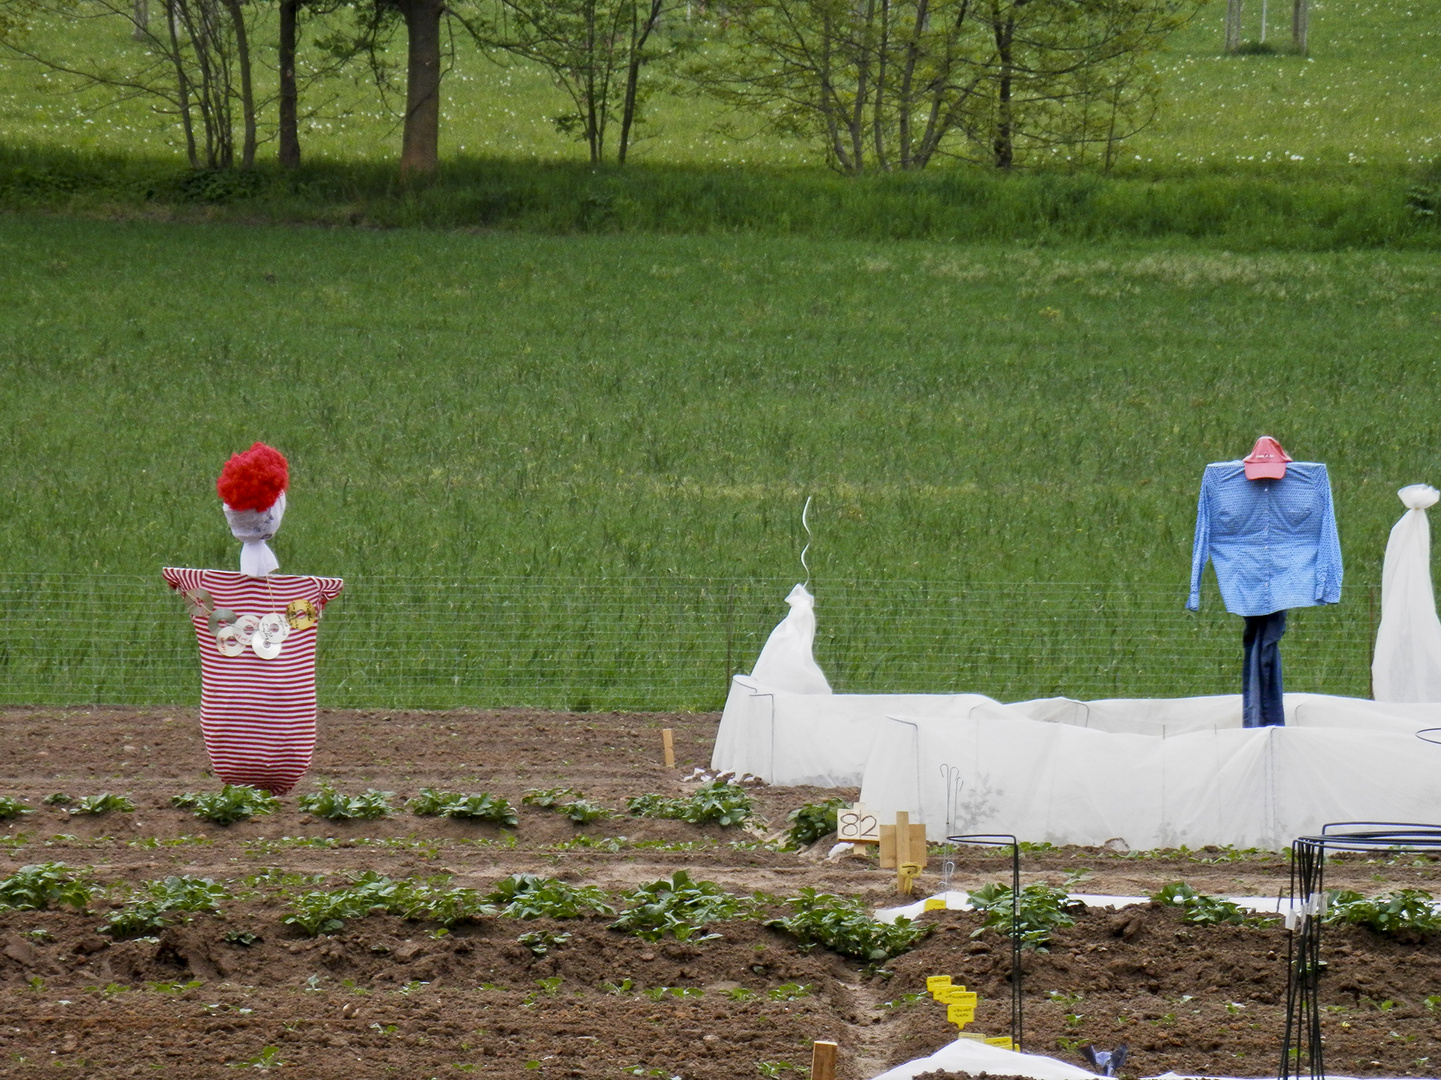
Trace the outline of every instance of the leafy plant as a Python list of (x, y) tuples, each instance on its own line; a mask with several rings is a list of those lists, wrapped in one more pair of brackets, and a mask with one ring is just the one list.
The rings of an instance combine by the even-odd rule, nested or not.
[(417, 816), (440, 816), (458, 819), (486, 821), (497, 825), (515, 827), (518, 823), (518, 815), (515, 809), (507, 800), (484, 793), (464, 795), (458, 793), (438, 791), (432, 788), (423, 788), (418, 796), (407, 803), (407, 807)]
[(791, 812), (787, 819), (791, 824), (786, 833), (789, 845), (797, 849), (809, 845), (825, 836), (836, 832), (838, 828), (837, 816), (839, 808), (845, 805), (845, 800), (838, 797), (832, 797), (818, 803), (807, 803)]
[(749, 901), (729, 893), (713, 882), (692, 880), (685, 870), (676, 872), (670, 880), (659, 879), (623, 894), (628, 906), (611, 927), (652, 942), (660, 941), (668, 932), (678, 940), (704, 941), (720, 935), (702, 933), (709, 923), (736, 917), (750, 908)]
[(628, 812), (638, 816), (681, 820), (693, 824), (718, 824), (724, 826), (739, 826), (749, 820), (753, 813), (753, 802), (748, 794), (739, 786), (717, 779), (701, 786), (689, 796), (677, 798), (665, 798), (656, 794), (645, 794), (628, 800)]
[(118, 939), (150, 934), (163, 929), (167, 921), (166, 916), (176, 912), (217, 912), (221, 902), (233, 898), (226, 887), (208, 878), (199, 878), (186, 875), (145, 882), (137, 891), (137, 897), (109, 915), (99, 930)]
[(284, 1066), (289, 1063), (279, 1057), (279, 1048), (275, 1046), (267, 1046), (250, 1058), (241, 1061), (228, 1063), (230, 1067), (267, 1069)]
[(393, 792), (383, 792), (371, 789), (360, 795), (343, 795), (328, 783), (321, 783), (318, 792), (300, 796), (298, 802), (299, 810), (331, 820), (372, 820), (386, 816), (390, 811), (389, 799), (393, 796)]
[(539, 930), (521, 934), (517, 939), (518, 943), (527, 948), (535, 957), (543, 957), (552, 949), (563, 945), (572, 938), (570, 933)]
[(348, 919), (379, 913), (395, 915), (410, 921), (433, 921), (448, 927), (460, 922), (495, 914), (495, 909), (475, 890), (463, 888), (445, 888), (442, 882), (420, 882), (409, 880), (396, 880), (367, 870), (355, 879), (351, 885), (329, 891), (316, 890), (293, 897), (289, 913), (282, 920), (284, 924), (294, 926), (313, 936), (340, 930)]
[(44, 910), (54, 906), (67, 906), (83, 910), (89, 903), (95, 891), (95, 886), (83, 877), (72, 874), (64, 862), (50, 862), (23, 866), (13, 874), (0, 881), (0, 906), (18, 910)]
[(237, 785), (225, 784), (219, 792), (197, 793), (192, 792), (173, 796), (170, 801), (176, 808), (192, 810), (197, 818), (221, 825), (229, 825), (259, 815), (267, 815), (273, 813), (281, 807), (280, 800), (270, 793), (248, 785)]
[(931, 927), (918, 925), (903, 916), (888, 924), (874, 919), (859, 898), (844, 898), (805, 887), (795, 896), (786, 900), (792, 911), (790, 915), (768, 921), (766, 925), (790, 935), (805, 950), (821, 945), (839, 954), (875, 964), (904, 953), (929, 934)]
[(553, 788), (551, 789), (532, 789), (523, 796), (522, 803), (558, 812), (576, 824), (588, 824), (610, 816), (611, 810), (582, 797), (574, 788)]
[(27, 804), (8, 796), (0, 796), (0, 820), (8, 820), (33, 811)]
[[(1070, 900), (1066, 891), (1041, 883), (1033, 883), (1022, 888), (1019, 898), (1019, 915), (1015, 927), (1019, 932), (1022, 947), (1046, 952), (1050, 936), (1054, 930), (1074, 925), (1073, 913), (1084, 906)], [(971, 905), (984, 916), (983, 926), (972, 933), (973, 939), (989, 929), (1009, 938), (1013, 932), (1013, 896), (1010, 886), (995, 883), (971, 892), (969, 896)]]
[(811, 984), (785, 983), (767, 990), (765, 995), (772, 1000), (785, 1002), (794, 1000), (811, 995)]
[(596, 886), (572, 886), (553, 878), (544, 878), (537, 875), (519, 873), (502, 880), (485, 898), (488, 903), (498, 906), (500, 915), (514, 918), (529, 919), (544, 917), (560, 919), (578, 917), (589, 914), (611, 915), (615, 913), (604, 891)]
[(57, 792), (45, 797), (42, 801), (43, 804), (51, 806), (65, 806), (70, 804), (75, 800), (69, 795), (62, 792)]
[(1184, 909), (1183, 922), (1199, 925), (1244, 924), (1247, 918), (1247, 911), (1233, 902), (1220, 897), (1196, 892), (1187, 884), (1179, 882), (1167, 885), (1151, 896), (1151, 900), (1162, 904), (1179, 906)]
[(84, 797), (67, 811), (73, 815), (100, 815), (114, 812), (125, 813), (133, 812), (135, 808), (134, 802), (125, 796), (108, 793), (101, 793), (96, 795)]
[(1328, 896), (1327, 922), (1361, 925), (1385, 935), (1426, 934), (1441, 930), (1441, 918), (1431, 894), (1423, 890), (1402, 888), (1370, 899), (1350, 890), (1333, 891)]

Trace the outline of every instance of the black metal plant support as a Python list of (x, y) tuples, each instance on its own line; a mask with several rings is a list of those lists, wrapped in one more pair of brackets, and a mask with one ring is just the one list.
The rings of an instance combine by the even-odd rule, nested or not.
[(1385, 822), (1346, 822), (1323, 825), (1320, 835), (1300, 837), (1293, 841), (1290, 880), (1290, 913), (1286, 916), (1289, 933), (1287, 1011), (1278, 1077), (1284, 1080), (1306, 1076), (1319, 1080), (1325, 1076), (1319, 981), (1325, 965), (1321, 959), (1322, 931), (1326, 917), (1327, 895), (1324, 885), (1324, 866), (1328, 851), (1441, 851), (1441, 825)]
[(1021, 955), (1022, 935), (1019, 912), (1020, 898), (1019, 842), (1015, 836), (1007, 834), (969, 834), (948, 836), (947, 840), (952, 843), (994, 847), (1010, 847), (1012, 870), (1011, 969), (1011, 1038), (1016, 1050), (1022, 1049), (1023, 1015), (1023, 999)]

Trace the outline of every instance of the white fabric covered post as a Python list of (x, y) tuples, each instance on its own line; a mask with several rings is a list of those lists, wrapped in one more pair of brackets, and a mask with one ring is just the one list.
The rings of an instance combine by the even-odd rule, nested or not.
[(813, 656), (813, 646), (816, 627), (813, 598), (802, 584), (797, 584), (785, 599), (791, 609), (787, 616), (774, 628), (760, 654), (751, 674), (753, 680), (769, 688), (804, 694), (831, 694), (832, 690)]
[(1372, 671), (1374, 699), (1379, 702), (1441, 702), (1441, 620), (1437, 616), (1430, 567), (1430, 538), (1426, 509), (1438, 501), (1438, 490), (1428, 485), (1411, 485), (1397, 492), (1407, 511), (1392, 529), (1386, 549), (1382, 580), (1381, 619), (1377, 635)]

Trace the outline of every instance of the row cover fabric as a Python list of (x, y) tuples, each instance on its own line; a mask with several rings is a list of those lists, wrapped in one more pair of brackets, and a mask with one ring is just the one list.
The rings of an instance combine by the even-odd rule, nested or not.
[[(1287, 726), (1258, 728), (1168, 720), (1185, 711), (1182, 698), (1143, 721), (1131, 707), (1113, 711), (1095, 701), (1084, 724), (1029, 719), (1015, 706), (978, 707), (960, 722), (894, 715), (876, 728), (859, 798), (883, 821), (904, 810), (925, 824), (932, 841), (957, 833), (1008, 833), (1029, 841), (1096, 846), (1117, 840), (1132, 849), (1217, 845), (1275, 850), (1334, 821), (1435, 821), (1441, 808), (1441, 746), (1418, 736), (1418, 731), (1441, 725), (1441, 705), (1385, 705), (1359, 699), (1286, 694)], [(948, 789), (941, 767), (954, 767), (957, 787)], [(1202, 698), (1197, 713), (1212, 707)]]
[[(1028, 841), (1096, 845), (1119, 838), (1132, 848), (1220, 845), (1276, 849), (1328, 822), (1347, 820), (1435, 821), (1441, 814), (1441, 747), (1416, 735), (1441, 724), (1441, 704), (1399, 704), (1313, 694), (1286, 694), (1286, 727), (1242, 729), (1240, 695), (1169, 699), (1116, 699), (1087, 702), (1058, 698), (1003, 704), (982, 695), (805, 695), (776, 690), (737, 675), (717, 735), (712, 768), (756, 775), (774, 784), (861, 788), (860, 799), (883, 821), (905, 810), (937, 841), (950, 831), (1011, 833)], [(943, 765), (956, 767), (961, 784), (949, 828)]]
[(1441, 620), (1437, 617), (1430, 566), (1430, 538), (1426, 510), (1438, 501), (1438, 491), (1427, 485), (1411, 485), (1397, 492), (1407, 510), (1390, 533), (1383, 567), (1381, 613), (1372, 668), (1373, 693), (1378, 702), (1441, 702)]

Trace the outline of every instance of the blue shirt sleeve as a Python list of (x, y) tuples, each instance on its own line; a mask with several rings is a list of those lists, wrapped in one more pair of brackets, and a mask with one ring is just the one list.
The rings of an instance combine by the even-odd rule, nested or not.
[(1186, 604), (1187, 610), (1199, 611), (1202, 574), (1209, 555), (1210, 537), (1210, 489), (1212, 485), (1212, 476), (1209, 468), (1203, 475), (1197, 511), (1197, 516), (1194, 536), (1190, 593)]
[(1322, 511), (1316, 566), (1315, 598), (1317, 602), (1327, 604), (1338, 603), (1340, 599), (1343, 573), (1340, 545), (1328, 472), (1322, 464), (1317, 475), (1318, 497)]

